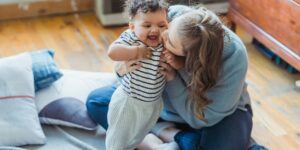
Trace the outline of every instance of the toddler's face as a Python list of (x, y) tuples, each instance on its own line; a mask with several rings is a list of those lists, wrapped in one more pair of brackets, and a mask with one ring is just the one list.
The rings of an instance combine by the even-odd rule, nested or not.
[(167, 16), (167, 14), (165, 10), (158, 10), (154, 12), (146, 12), (148, 13), (139, 12), (135, 15), (131, 23), (129, 23), (129, 28), (135, 33), (139, 40), (140, 40), (148, 46), (153, 47), (155, 47), (162, 43), (162, 40), (161, 35), (163, 31), (167, 29), (168, 25)]

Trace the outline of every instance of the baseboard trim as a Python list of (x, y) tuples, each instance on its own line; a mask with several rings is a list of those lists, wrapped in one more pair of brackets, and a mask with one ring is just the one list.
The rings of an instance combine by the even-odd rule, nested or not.
[(20, 18), (24, 18), (40, 16), (56, 14), (69, 13), (88, 11), (92, 11), (94, 8), (94, 0), (47, 0), (45, 1), (39, 1), (27, 3), (5, 4), (1, 4), (0, 7), (0, 20), (15, 19)]

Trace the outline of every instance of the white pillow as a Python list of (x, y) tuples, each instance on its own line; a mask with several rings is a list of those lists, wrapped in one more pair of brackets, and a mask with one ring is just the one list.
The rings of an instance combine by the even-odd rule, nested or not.
[(29, 54), (24, 53), (19, 55), (0, 59), (0, 125), (0, 146), (17, 146), (29, 144), (44, 144), (46, 140), (44, 133), (39, 122), (37, 110), (34, 100), (34, 87), (31, 58)]
[(37, 107), (39, 112), (40, 122), (45, 124), (60, 125), (79, 128), (87, 130), (93, 130), (97, 129), (98, 125), (90, 118), (87, 112), (85, 103), (89, 94), (94, 90), (101, 87), (112, 84), (116, 81), (115, 75), (111, 73), (86, 72), (80, 71), (62, 70), (63, 76), (49, 87), (41, 90), (36, 93), (36, 101)]

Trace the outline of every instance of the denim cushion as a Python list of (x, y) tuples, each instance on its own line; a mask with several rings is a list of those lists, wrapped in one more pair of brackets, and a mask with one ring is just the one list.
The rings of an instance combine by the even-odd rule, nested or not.
[(35, 91), (37, 91), (41, 89), (49, 86), (54, 82), (60, 78), (61, 78), (63, 74), (62, 73), (56, 65), (54, 59), (54, 50), (52, 49), (44, 49), (46, 50), (35, 51), (30, 53), (32, 58), (32, 68), (34, 76)]

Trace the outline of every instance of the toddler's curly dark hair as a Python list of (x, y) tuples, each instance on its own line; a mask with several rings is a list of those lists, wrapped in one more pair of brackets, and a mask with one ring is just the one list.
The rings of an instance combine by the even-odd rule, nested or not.
[(150, 12), (154, 12), (161, 9), (168, 11), (168, 9), (169, 5), (167, 1), (163, 0), (126, 0), (125, 5), (125, 9), (127, 12), (131, 20), (135, 15), (140, 11), (144, 13)]

